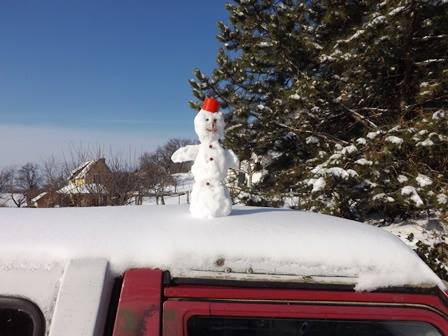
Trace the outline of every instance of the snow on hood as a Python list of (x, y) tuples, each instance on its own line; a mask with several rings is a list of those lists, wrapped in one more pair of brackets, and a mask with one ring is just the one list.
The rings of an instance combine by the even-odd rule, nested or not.
[(241, 207), (234, 209), (230, 216), (210, 220), (191, 217), (186, 206), (130, 206), (122, 207), (67, 208), (53, 209), (0, 209), (0, 268), (23, 267), (39, 268), (56, 263), (64, 263), (73, 258), (107, 258), (114, 273), (119, 274), (132, 267), (153, 267), (184, 274), (190, 270), (214, 270), (217, 259), (222, 259), (233, 271), (242, 272), (250, 268), (257, 273), (356, 277), (356, 290), (373, 290), (380, 287), (435, 285), (444, 288), (443, 283), (417, 255), (395, 236), (381, 229), (369, 225), (330, 216), (284, 209)]

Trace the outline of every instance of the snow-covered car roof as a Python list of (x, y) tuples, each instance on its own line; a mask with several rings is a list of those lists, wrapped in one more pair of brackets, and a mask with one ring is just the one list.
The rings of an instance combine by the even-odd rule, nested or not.
[(0, 209), (0, 268), (48, 268), (55, 264), (63, 265), (74, 258), (108, 259), (112, 272), (119, 274), (132, 267), (152, 267), (170, 271), (173, 276), (201, 276), (209, 272), (227, 271), (233, 274), (248, 274), (246, 278), (254, 277), (254, 274), (264, 274), (263, 280), (278, 279), (282, 276), (351, 279), (357, 290), (372, 290), (380, 287), (399, 286), (437, 286), (444, 288), (443, 283), (416, 254), (397, 238), (384, 230), (365, 224), (329, 216), (284, 209), (241, 207), (235, 208), (230, 216), (210, 220), (191, 218), (186, 206), (129, 206), (123, 207), (66, 208), (52, 209)]

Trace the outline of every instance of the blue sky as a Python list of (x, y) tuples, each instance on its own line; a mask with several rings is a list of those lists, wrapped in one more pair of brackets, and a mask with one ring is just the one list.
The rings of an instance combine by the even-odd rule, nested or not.
[(7, 141), (0, 141), (0, 165), (14, 164), (43, 160), (50, 155), (56, 155), (77, 143), (125, 148), (138, 152), (153, 149), (171, 137), (183, 137), (194, 138), (192, 120), (194, 113), (186, 104), (192, 97), (188, 81), (195, 66), (207, 72), (213, 68), (218, 47), (216, 22), (227, 18), (224, 0), (166, 1), (133, 0), (1, 0), (0, 8), (0, 136)]

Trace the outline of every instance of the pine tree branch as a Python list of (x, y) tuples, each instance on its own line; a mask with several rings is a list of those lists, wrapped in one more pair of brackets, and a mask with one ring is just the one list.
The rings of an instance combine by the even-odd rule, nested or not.
[(409, 14), (411, 18), (411, 21), (409, 25), (407, 35), (405, 39), (403, 48), (405, 57), (404, 60), (404, 66), (403, 77), (402, 81), (398, 84), (400, 88), (400, 107), (402, 112), (406, 115), (405, 107), (408, 103), (412, 78), (412, 74), (414, 69), (414, 61), (412, 56), (413, 40), (414, 35), (417, 31), (419, 25), (417, 19), (417, 15), (416, 10), (417, 6), (416, 1), (411, 1), (409, 9)]
[(354, 110), (349, 108), (343, 104), (341, 103), (339, 104), (347, 111), (352, 114), (353, 117), (364, 125), (369, 128), (378, 129), (378, 126), (374, 123), (368, 119), (364, 116)]
[(210, 83), (210, 87), (216, 96), (226, 103), (229, 107), (231, 104), (221, 93), (218, 87), (214, 84)]
[(416, 62), (413, 63), (418, 66), (423, 66), (430, 65), (436, 63), (444, 63), (448, 62), (448, 59), (428, 59), (428, 60)]
[[(291, 61), (291, 60), (286, 53), (287, 50), (283, 47), (281, 41), (277, 41), (279, 42), (276, 45), (278, 50), (279, 50), (282, 57), (284, 61), (285, 62), (290, 66), (292, 70), (301, 75), (305, 77), (308, 77), (305, 73), (300, 70), (295, 63)], [(263, 22), (263, 18), (260, 15), (258, 8), (255, 7), (257, 6), (253, 6), (254, 12), (255, 10), (255, 15), (260, 22)], [(261, 25), (260, 29), (264, 31), (266, 35), (270, 37), (273, 41), (274, 40), (271, 35), (270, 31)], [(282, 1), (278, 1), (279, 4)]]
[(431, 35), (417, 38), (413, 38), (414, 41), (425, 41), (437, 39), (443, 39), (448, 38), (448, 34), (441, 34), (437, 35)]
[[(408, 111), (409, 111), (417, 107), (419, 107), (429, 109), (438, 109), (441, 107), (445, 106), (446, 100), (448, 99), (448, 95), (441, 95), (443, 96), (436, 97), (432, 99), (424, 101), (425, 102), (408, 105), (405, 106), (405, 110)], [(441, 102), (441, 106), (431, 107), (427, 107), (426, 105), (433, 103), (439, 103), (437, 102)]]
[[(330, 134), (316, 131), (311, 131), (293, 127), (277, 121), (270, 119), (269, 122), (276, 126), (287, 129), (288, 130), (294, 133), (298, 134), (303, 133), (317, 136), (323, 139), (336, 144), (343, 144), (347, 145), (349, 143), (346, 141), (338, 138)], [(262, 122), (262, 116), (258, 113), (253, 111), (249, 114), (256, 118), (260, 121)], [(272, 111), (269, 107), (265, 107), (265, 109), (269, 109), (272, 113)]]
[(380, 112), (380, 113), (392, 111), (389, 109), (385, 109), (373, 107), (363, 107), (358, 109), (360, 109), (360, 110), (376, 112)]
[(312, 135), (317, 136), (330, 142), (337, 144), (348, 144), (348, 142), (341, 139), (339, 139), (329, 134), (324, 133), (315, 131), (303, 130), (304, 129), (295, 128), (279, 122), (273, 122), (273, 123), (278, 126), (284, 128), (285, 128), (294, 133), (304, 133)]

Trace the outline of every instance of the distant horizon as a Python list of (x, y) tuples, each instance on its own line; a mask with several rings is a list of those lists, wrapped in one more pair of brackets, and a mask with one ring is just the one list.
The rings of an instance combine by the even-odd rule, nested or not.
[[(58, 161), (63, 162), (75, 152), (80, 151), (85, 153), (102, 151), (106, 159), (119, 158), (125, 161), (136, 161), (144, 152), (152, 152), (172, 138), (189, 139), (196, 139), (192, 130), (190, 135), (187, 131), (176, 135), (164, 134), (145, 134), (141, 132), (134, 132), (122, 134), (115, 131), (73, 130), (60, 127), (16, 125), (10, 124), (4, 125), (0, 124), (0, 133), (4, 139), (10, 139), (15, 145), (4, 144), (0, 145), (0, 169), (12, 167), (17, 168), (29, 162), (41, 165), (53, 157)], [(24, 157), (23, 153), (27, 153)]]
[(3, 140), (0, 146), (0, 168), (30, 162), (40, 163), (48, 157), (68, 151), (74, 143), (111, 148), (115, 152), (131, 151), (137, 153), (153, 150), (171, 138), (196, 139), (193, 129), (193, 112), (186, 103), (193, 98), (188, 82), (197, 66), (207, 73), (213, 69), (218, 46), (216, 22), (227, 19), (225, 1), (213, 2), (196, 1), (169, 3), (149, 3), (143, 0), (135, 0), (131, 5), (116, 1), (105, 3), (99, 0), (83, 0), (76, 2), (60, 2), (56, 0), (43, 0), (38, 2), (8, 1), (0, 3), (0, 35), (2, 39), (0, 58), (0, 135)]

